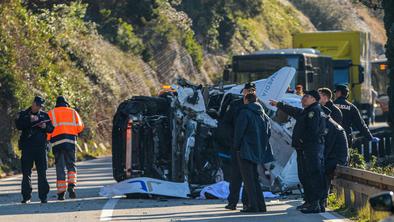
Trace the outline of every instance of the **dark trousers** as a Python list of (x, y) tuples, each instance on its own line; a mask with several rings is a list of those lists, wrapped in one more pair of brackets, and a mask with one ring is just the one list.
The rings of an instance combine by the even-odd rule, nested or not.
[(308, 191), (306, 191), (307, 187), (305, 187), (305, 174), (304, 170), (305, 166), (304, 166), (305, 164), (304, 155), (302, 150), (300, 149), (298, 149), (296, 150), (297, 154), (297, 165), (298, 177), (301, 184), (304, 190), (304, 197), (303, 195), (304, 201), (308, 202), (309, 200), (308, 195)]
[(325, 206), (327, 202), (327, 198), (330, 192), (331, 186), (331, 182), (334, 177), (334, 171), (330, 171), (332, 172), (325, 172), (325, 178), (324, 185), (325, 183), (324, 191), (324, 195), (321, 202), (322, 204), (323, 202)]
[[(229, 205), (237, 205), (239, 199), (241, 187), (243, 182), (241, 173), (240, 168), (238, 161), (237, 152), (236, 153), (235, 151), (231, 153), (231, 174), (229, 186), (229, 191), (230, 191), (229, 195), (227, 199)], [(242, 197), (242, 202), (245, 207), (247, 203), (245, 192), (243, 192)]]
[(261, 187), (259, 181), (258, 177), (257, 164), (254, 163), (248, 160), (247, 160), (240, 158), (239, 154), (238, 153), (238, 158), (241, 171), (241, 173), (244, 183), (244, 191), (247, 196), (248, 203), (247, 207), (250, 209), (257, 210), (265, 210), (266, 208), (265, 202)]
[(27, 149), (22, 150), (21, 163), (23, 178), (22, 177), (21, 191), (22, 195), (25, 200), (31, 199), (32, 190), (31, 177), (32, 172), (33, 164), (35, 164), (37, 172), (38, 178), (38, 192), (40, 200), (45, 200), (50, 188), (48, 183), (46, 174), (47, 166), (47, 152), (46, 147), (38, 148), (33, 149), (29, 147), (25, 148)]
[[(60, 145), (58, 146), (53, 148), (53, 153), (55, 157), (56, 172), (57, 180), (57, 187), (58, 193), (62, 193), (66, 191), (66, 185), (67, 183), (69, 187), (75, 187), (76, 185), (76, 173), (77, 171), (75, 163), (76, 161), (76, 154), (75, 149), (74, 149), (70, 147), (64, 147)], [(65, 167), (67, 170), (67, 182), (66, 180), (66, 176)]]
[(325, 196), (326, 188), (326, 182), (324, 170), (324, 144), (315, 144), (304, 147), (303, 153), (304, 157), (303, 161), (304, 179), (304, 191), (310, 203), (316, 203), (320, 201)]

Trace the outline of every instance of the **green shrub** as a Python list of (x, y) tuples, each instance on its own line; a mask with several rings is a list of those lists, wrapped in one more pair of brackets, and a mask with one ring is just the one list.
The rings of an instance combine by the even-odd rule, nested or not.
[(118, 44), (124, 51), (131, 52), (137, 55), (141, 53), (143, 51), (144, 47), (141, 39), (136, 36), (133, 32), (133, 28), (132, 25), (125, 22), (121, 19), (118, 19), (118, 24), (117, 31), (115, 39), (116, 44)]
[(202, 65), (203, 59), (203, 50), (201, 46), (197, 42), (194, 38), (194, 35), (192, 31), (191, 31), (184, 33), (184, 38), (183, 43), (187, 51), (191, 56), (193, 60), (197, 67), (199, 67)]

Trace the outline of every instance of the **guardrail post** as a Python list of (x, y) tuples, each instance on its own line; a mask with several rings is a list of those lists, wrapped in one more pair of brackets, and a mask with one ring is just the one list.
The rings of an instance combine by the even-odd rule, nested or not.
[(354, 201), (356, 209), (362, 209), (365, 205), (366, 207), (367, 199), (368, 201), (368, 196), (364, 194), (358, 192), (354, 192), (354, 199), (355, 197)]
[(347, 207), (348, 207), (352, 206), (351, 195), (351, 190), (347, 188), (344, 188), (345, 205)]
[(378, 145), (378, 149), (379, 157), (383, 157), (386, 156), (386, 153), (384, 145), (385, 145), (385, 137), (382, 137), (381, 140)]
[(377, 156), (375, 157), (380, 157), (378, 146), (380, 144), (376, 143), (371, 143), (371, 153), (370, 151), (371, 155)]

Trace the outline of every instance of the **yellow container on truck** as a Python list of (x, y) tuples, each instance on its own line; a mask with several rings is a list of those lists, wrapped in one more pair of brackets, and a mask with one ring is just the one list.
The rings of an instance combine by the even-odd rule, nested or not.
[(350, 89), (350, 95), (349, 100), (352, 101), (362, 109), (369, 110), (372, 102), (371, 89), (370, 43), (370, 34), (368, 33), (357, 31), (323, 31), (319, 32), (312, 32), (295, 34), (293, 37), (293, 48), (311, 48), (319, 50), (322, 55), (326, 55), (332, 57), (334, 63), (333, 66), (333, 84), (347, 84)]

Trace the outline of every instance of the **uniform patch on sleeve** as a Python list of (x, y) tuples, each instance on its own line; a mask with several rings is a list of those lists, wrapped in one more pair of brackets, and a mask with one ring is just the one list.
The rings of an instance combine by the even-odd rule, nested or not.
[(308, 117), (311, 118), (315, 117), (314, 116), (314, 112), (312, 111), (308, 113)]

